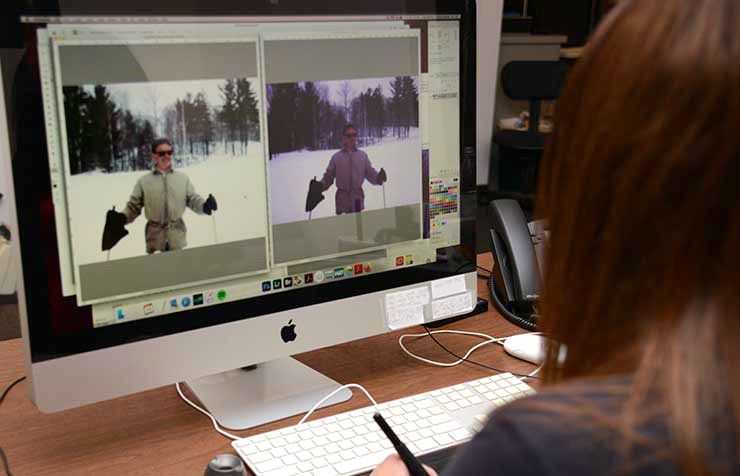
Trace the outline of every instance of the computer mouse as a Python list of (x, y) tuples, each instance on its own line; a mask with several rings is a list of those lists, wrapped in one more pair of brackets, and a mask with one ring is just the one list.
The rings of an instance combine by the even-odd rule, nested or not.
[(545, 352), (544, 347), (545, 339), (542, 335), (536, 334), (522, 334), (509, 337), (504, 341), (504, 348), (507, 353), (519, 359), (527, 361), (536, 365), (540, 365), (544, 362)]
[(225, 454), (217, 456), (210, 461), (203, 476), (246, 476), (246, 469), (242, 461), (238, 456), (231, 454)]

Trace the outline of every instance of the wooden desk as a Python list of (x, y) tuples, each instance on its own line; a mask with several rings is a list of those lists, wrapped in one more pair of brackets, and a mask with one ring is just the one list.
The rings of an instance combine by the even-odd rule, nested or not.
[[(14, 476), (46, 475), (202, 475), (208, 462), (217, 454), (233, 453), (228, 440), (214, 431), (209, 420), (182, 402), (172, 386), (54, 414), (41, 414), (28, 398), (25, 381), (14, 388), (0, 407), (0, 446), (6, 451)], [(341, 383), (360, 383), (380, 402), (463, 382), (491, 374), (486, 369), (470, 364), (449, 368), (433, 367), (414, 360), (405, 355), (396, 343), (402, 333), (424, 332), (421, 328), (413, 328), (298, 355), (298, 359)], [(493, 312), (489, 312), (451, 325), (446, 328), (481, 332), (501, 337), (524, 332)], [(0, 391), (23, 373), (21, 340), (0, 342)], [(488, 345), (473, 354), (474, 360), (509, 371), (531, 372), (535, 367), (506, 355), (500, 345)], [(436, 360), (448, 361), (452, 358), (426, 337), (409, 343), (410, 350)], [(366, 406), (370, 403), (361, 392), (354, 392), (354, 398), (342, 404), (318, 411), (316, 418)], [(479, 340), (462, 336), (449, 335), (438, 338), (456, 352), (461, 353)], [(241, 433), (244, 436), (297, 423), (300, 417), (294, 417)], [(484, 280), (479, 280), (478, 294), (487, 298), (488, 292)], [(480, 256), (479, 263), (490, 269), (491, 255)]]

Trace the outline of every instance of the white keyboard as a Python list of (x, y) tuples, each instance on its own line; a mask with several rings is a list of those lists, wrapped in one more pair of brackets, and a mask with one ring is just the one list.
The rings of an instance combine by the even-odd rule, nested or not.
[[(356, 475), (369, 472), (395, 450), (372, 418), (375, 408), (371, 406), (235, 441), (231, 444), (256, 476), (285, 476), (304, 475), (321, 476)], [(534, 393), (533, 389), (509, 373), (504, 373), (380, 404), (380, 411), (394, 431), (415, 455), (420, 456), (458, 446), (468, 441), (483, 425), (488, 414), (494, 409), (515, 399)]]

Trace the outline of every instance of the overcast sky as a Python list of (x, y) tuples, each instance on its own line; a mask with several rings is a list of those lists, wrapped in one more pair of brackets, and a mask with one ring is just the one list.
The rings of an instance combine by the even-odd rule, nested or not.
[[(380, 84), (384, 97), (392, 97), (390, 85), (394, 78), (390, 77), (386, 78), (358, 79), (348, 80), (352, 90), (351, 98), (354, 98), (369, 88), (373, 90)], [(340, 104), (344, 101), (340, 92), (342, 85), (345, 81), (340, 80), (338, 81), (322, 81), (316, 82), (317, 86), (322, 85), (326, 85), (329, 90), (329, 97), (333, 103)], [(415, 77), (414, 79), (418, 91), (418, 83)]]
[[(121, 109), (128, 109), (135, 115), (142, 115), (150, 117), (155, 116), (155, 112), (161, 115), (164, 109), (174, 104), (179, 99), (183, 99), (189, 92), (194, 96), (202, 91), (212, 107), (220, 107), (223, 101), (218, 87), (225, 85), (225, 80), (197, 80), (195, 81), (177, 81), (138, 83), (123, 83), (106, 85), (112, 98)], [(258, 94), (256, 79), (249, 79), (253, 90)], [(89, 85), (83, 88), (90, 94), (94, 94), (94, 86)]]

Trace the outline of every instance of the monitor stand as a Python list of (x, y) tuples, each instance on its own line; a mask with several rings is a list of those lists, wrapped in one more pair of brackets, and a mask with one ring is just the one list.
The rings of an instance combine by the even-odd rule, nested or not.
[[(283, 358), (264, 363), (251, 370), (237, 369), (184, 382), (205, 407), (223, 427), (234, 430), (243, 430), (303, 413), (311, 409), (316, 403), (342, 385), (292, 358)], [(352, 392), (348, 389), (343, 389), (319, 407), (320, 408), (343, 402), (351, 398)]]

